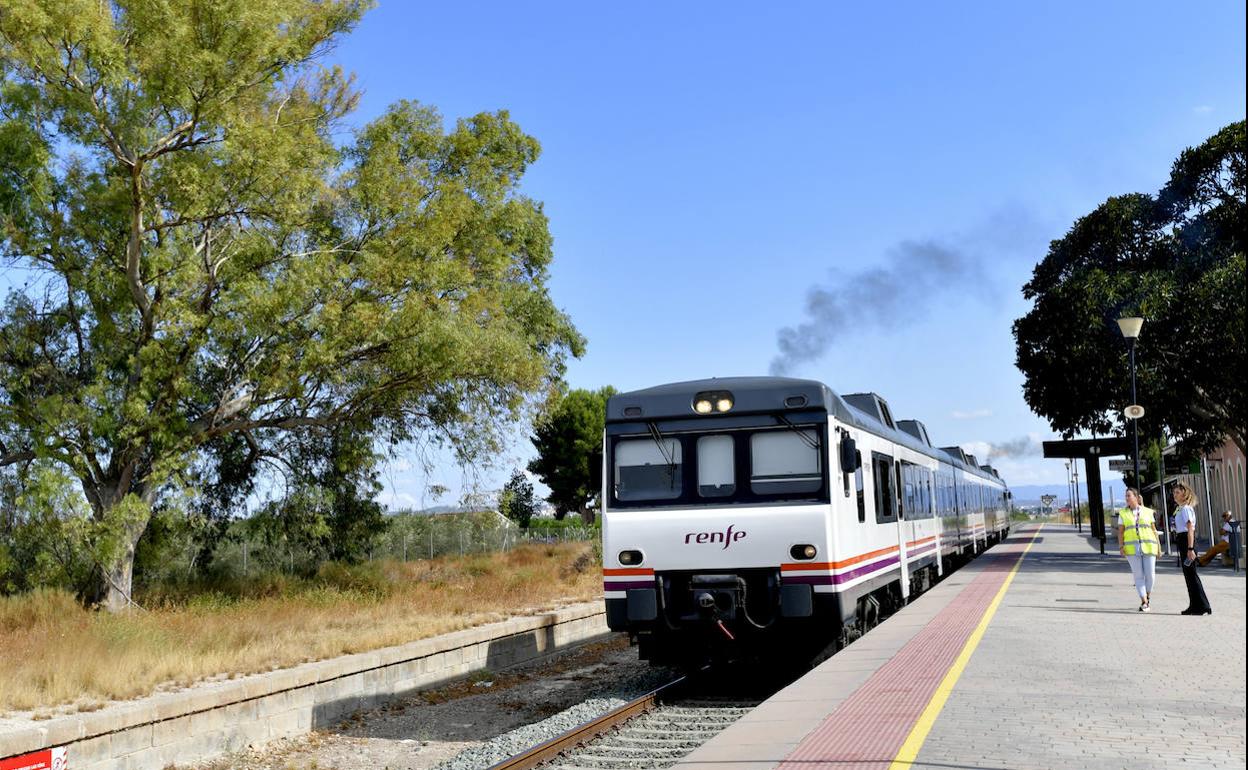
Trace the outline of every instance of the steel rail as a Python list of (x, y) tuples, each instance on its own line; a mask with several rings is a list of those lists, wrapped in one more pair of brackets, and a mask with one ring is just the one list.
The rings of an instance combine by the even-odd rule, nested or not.
[(487, 770), (531, 770), (541, 764), (557, 757), (568, 750), (579, 747), (629, 721), (658, 707), (661, 701), (689, 685), (688, 677), (682, 676), (599, 717), (576, 727), (556, 737), (493, 765)]

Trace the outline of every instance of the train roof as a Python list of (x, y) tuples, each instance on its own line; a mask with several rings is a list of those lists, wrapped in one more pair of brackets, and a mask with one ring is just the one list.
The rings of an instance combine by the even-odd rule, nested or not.
[[(921, 424), (911, 420), (899, 421), (895, 427), (891, 422), (891, 413), (882, 397), (874, 393), (850, 394), (844, 399), (820, 381), (798, 378), (753, 376), (712, 378), (671, 383), (614, 395), (608, 399), (606, 419), (608, 423), (618, 423), (692, 417), (692, 403), (697, 394), (726, 391), (732, 394), (734, 415), (782, 413), (788, 411), (817, 409), (824, 411), (841, 422), (880, 436), (947, 463), (969, 474), (998, 483), (1004, 483), (993, 469), (980, 467), (958, 447), (937, 448), (931, 445)], [(916, 425), (922, 430), (911, 430)]]

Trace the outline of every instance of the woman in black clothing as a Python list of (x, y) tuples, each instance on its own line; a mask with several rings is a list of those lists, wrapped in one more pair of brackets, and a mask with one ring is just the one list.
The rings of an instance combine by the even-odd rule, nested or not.
[(1175, 529), (1177, 533), (1183, 574), (1185, 579), (1189, 601), (1188, 608), (1181, 612), (1185, 615), (1210, 615), (1212, 611), (1197, 572), (1197, 555), (1195, 549), (1195, 519), (1194, 506), (1198, 501), (1191, 489), (1186, 484), (1179, 482), (1173, 487), (1173, 499), (1178, 507), (1175, 514)]

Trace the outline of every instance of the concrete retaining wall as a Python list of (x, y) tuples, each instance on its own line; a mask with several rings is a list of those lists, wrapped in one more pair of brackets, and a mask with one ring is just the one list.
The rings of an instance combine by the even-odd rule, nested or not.
[(399, 646), (312, 663), (112, 705), (98, 711), (40, 721), (5, 721), (0, 727), (0, 765), (9, 766), (4, 760), (57, 747), (67, 747), (69, 770), (159, 770), (169, 764), (201, 760), (330, 725), (357, 710), (373, 707), (408, 693), (437, 686), (478, 670), (495, 669), (535, 659), (562, 648), (609, 635), (601, 602), (593, 602), (535, 616), (512, 619)]

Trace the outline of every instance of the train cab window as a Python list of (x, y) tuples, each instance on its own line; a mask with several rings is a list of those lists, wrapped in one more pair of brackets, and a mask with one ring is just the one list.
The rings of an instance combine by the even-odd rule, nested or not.
[(735, 491), (734, 439), (730, 436), (702, 436), (697, 441), (697, 472), (699, 496), (704, 498), (725, 497), (733, 495)]
[(674, 439), (655, 440), (651, 438), (618, 441), (615, 448), (613, 481), (616, 498), (623, 501), (673, 499), (682, 495), (682, 455), (680, 442)]
[(872, 460), (872, 469), (874, 481), (874, 498), (877, 523), (897, 521), (897, 498), (891, 458), (877, 453), (873, 453)]
[(858, 522), (865, 522), (865, 497), (864, 474), (861, 456), (861, 452), (856, 452), (856, 462), (855, 479), (857, 502)]
[(750, 488), (756, 494), (796, 493), (815, 492), (820, 490), (823, 484), (819, 433), (815, 430), (802, 429), (794, 430), (757, 432), (751, 435), (751, 469)]

